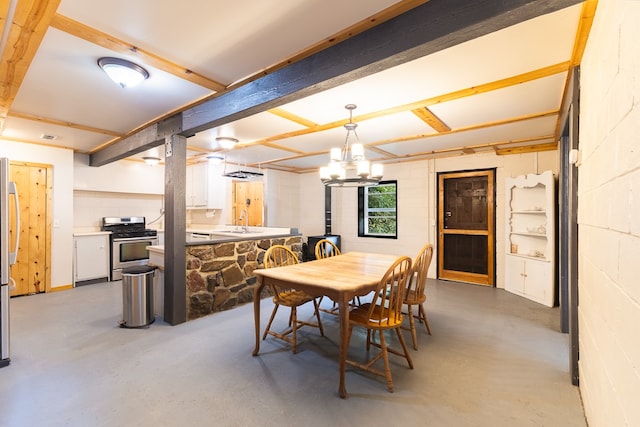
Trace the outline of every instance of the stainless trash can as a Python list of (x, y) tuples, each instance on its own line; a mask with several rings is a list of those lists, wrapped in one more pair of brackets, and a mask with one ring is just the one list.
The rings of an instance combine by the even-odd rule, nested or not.
[(120, 326), (124, 328), (139, 328), (148, 327), (155, 319), (154, 315), (153, 282), (155, 267), (141, 265), (123, 269), (122, 274), (123, 316)]

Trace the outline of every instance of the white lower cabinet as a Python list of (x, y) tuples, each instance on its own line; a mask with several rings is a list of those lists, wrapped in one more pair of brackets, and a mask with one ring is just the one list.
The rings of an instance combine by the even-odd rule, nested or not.
[(104, 278), (108, 280), (109, 276), (110, 264), (109, 234), (97, 234), (93, 235), (74, 236), (74, 282)]
[(505, 289), (511, 292), (553, 308), (555, 301), (555, 294), (553, 286), (549, 286), (553, 281), (553, 267), (550, 261), (539, 260), (524, 258), (512, 255), (507, 255), (505, 267)]

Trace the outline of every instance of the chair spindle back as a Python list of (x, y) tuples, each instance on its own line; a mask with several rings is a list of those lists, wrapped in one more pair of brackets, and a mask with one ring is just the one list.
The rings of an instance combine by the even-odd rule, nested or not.
[[(378, 318), (379, 325), (392, 325), (399, 321), (402, 317), (402, 308), (412, 263), (411, 257), (401, 255), (387, 271), (381, 279), (376, 290), (373, 294), (373, 299), (370, 306), (369, 315), (370, 319)], [(379, 311), (379, 315), (373, 316), (374, 310)]]
[(332, 256), (341, 255), (340, 251), (336, 245), (332, 241), (328, 239), (322, 239), (316, 243), (315, 249), (315, 253), (316, 259), (320, 259), (327, 258)]

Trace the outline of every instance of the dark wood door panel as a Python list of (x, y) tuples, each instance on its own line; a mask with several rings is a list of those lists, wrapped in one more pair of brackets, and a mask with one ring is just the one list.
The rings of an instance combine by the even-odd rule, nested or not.
[(495, 282), (495, 189), (495, 170), (490, 170), (442, 173), (438, 177), (438, 231), (439, 236), (438, 277), (442, 279), (454, 280), (493, 286)]

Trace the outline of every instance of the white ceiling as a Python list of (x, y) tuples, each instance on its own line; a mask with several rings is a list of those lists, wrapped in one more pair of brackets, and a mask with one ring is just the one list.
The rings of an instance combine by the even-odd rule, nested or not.
[[(329, 148), (343, 144), (345, 131), (339, 124), (323, 131), (310, 131), (307, 121), (302, 125), (290, 118), (296, 117), (321, 126), (349, 118), (344, 106), (350, 102), (359, 106), (354, 112), (360, 140), (367, 146), (366, 157), (389, 163), (403, 159), (451, 155), (522, 146), (556, 142), (558, 115), (567, 78), (568, 62), (574, 60), (574, 48), (580, 28), (582, 5), (578, 4), (513, 26), (280, 107), (286, 116), (265, 112), (228, 124), (240, 144), (228, 152), (221, 151), (214, 140), (220, 129), (204, 131), (187, 140), (189, 161), (199, 161), (212, 152), (223, 154), (229, 162), (303, 172), (313, 170), (327, 162)], [(61, 0), (55, 16), (73, 20), (77, 29), (83, 25), (226, 86), (242, 80), (302, 52), (366, 18), (400, 2), (388, 0), (347, 1), (329, 0), (237, 0), (233, 2), (192, 0), (187, 4), (166, 0), (112, 0), (87, 4), (86, 0)], [(150, 123), (212, 94), (212, 90), (158, 69), (137, 53), (114, 51), (52, 26), (48, 28), (8, 111), (0, 139), (66, 147), (87, 154), (145, 124)], [(122, 89), (107, 78), (95, 62), (102, 56), (124, 57), (148, 69), (151, 77), (136, 88)], [(436, 131), (410, 110), (426, 105), (451, 131)], [(557, 71), (513, 85), (508, 78), (559, 64)], [(160, 148), (133, 156), (138, 159), (151, 153), (162, 156)], [(42, 134), (56, 136), (55, 140), (42, 140)], [(3, 23), (9, 11), (0, 10)], [(285, 137), (287, 133), (296, 131), (301, 135)], [(471, 88), (484, 88), (476, 95)], [(358, 118), (369, 113), (371, 118)]]

